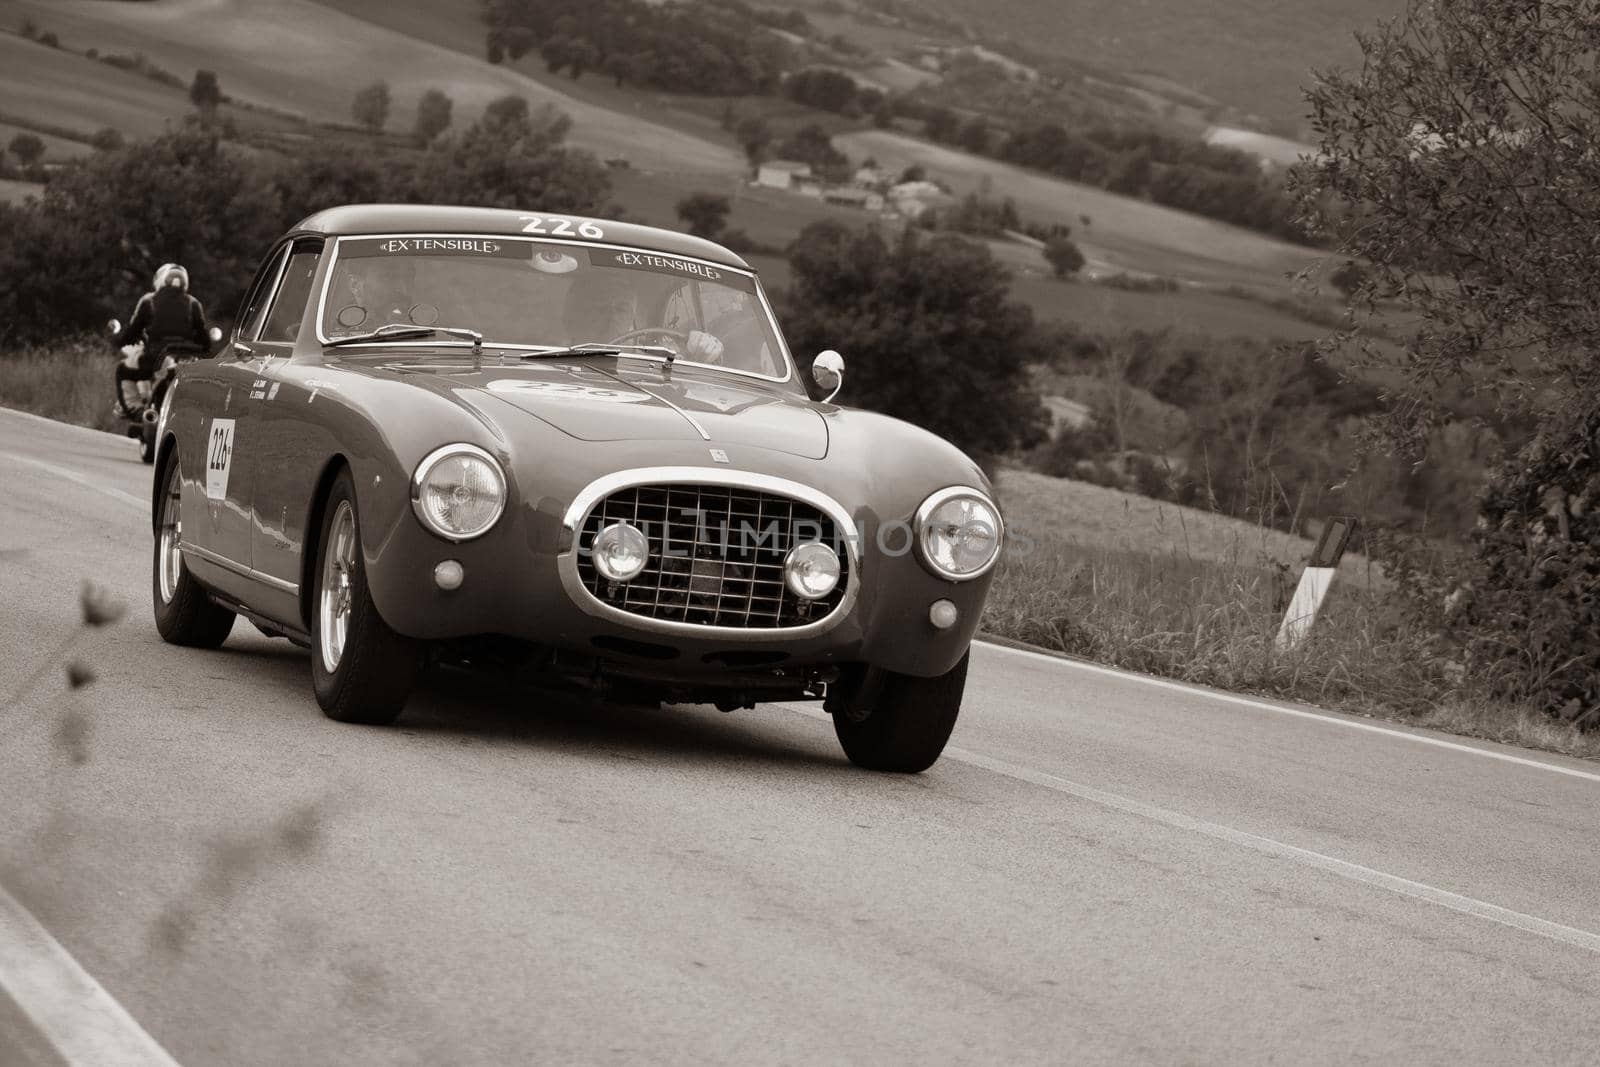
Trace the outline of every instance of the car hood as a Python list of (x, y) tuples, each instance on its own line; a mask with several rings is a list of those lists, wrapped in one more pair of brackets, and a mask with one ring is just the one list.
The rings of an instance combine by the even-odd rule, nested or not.
[(391, 365), (391, 370), (416, 378), (432, 377), (432, 384), (494, 420), (504, 420), (512, 410), (538, 419), (581, 441), (645, 440), (702, 441), (712, 449), (720, 445), (760, 447), (814, 460), (827, 456), (829, 440), (827, 423), (808, 400), (762, 381), (709, 372), (677, 369), (668, 377), (657, 364), (627, 366), (630, 361), (587, 358), (581, 362), (554, 360), (468, 369), (457, 366)]

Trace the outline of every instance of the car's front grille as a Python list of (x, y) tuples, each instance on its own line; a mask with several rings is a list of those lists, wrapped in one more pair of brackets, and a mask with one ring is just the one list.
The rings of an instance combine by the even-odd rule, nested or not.
[[(615, 491), (590, 511), (577, 538), (577, 572), (585, 588), (602, 602), (632, 614), (660, 620), (720, 627), (771, 629), (802, 626), (823, 619), (841, 604), (851, 579), (849, 553), (835, 522), (815, 505), (778, 494), (738, 487), (689, 484), (636, 486)], [(596, 535), (607, 525), (625, 520), (647, 534), (651, 556), (643, 572), (628, 583), (614, 583), (597, 572), (591, 550)], [(810, 541), (825, 543), (839, 554), (842, 572), (839, 584), (826, 598), (805, 602), (787, 588), (782, 567), (793, 545)]]

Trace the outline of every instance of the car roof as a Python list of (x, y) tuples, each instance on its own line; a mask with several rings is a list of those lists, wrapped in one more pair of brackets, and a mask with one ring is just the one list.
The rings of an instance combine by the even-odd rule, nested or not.
[[(457, 233), (523, 235), (537, 212), (473, 207), (396, 204), (358, 204), (329, 208), (311, 215), (295, 226), (292, 233), (311, 233), (333, 236), (402, 233)], [(541, 217), (549, 220), (570, 219), (576, 222), (593, 222), (605, 232), (601, 242), (696, 258), (743, 269), (751, 269), (739, 255), (714, 242), (669, 230), (637, 224), (553, 212)]]

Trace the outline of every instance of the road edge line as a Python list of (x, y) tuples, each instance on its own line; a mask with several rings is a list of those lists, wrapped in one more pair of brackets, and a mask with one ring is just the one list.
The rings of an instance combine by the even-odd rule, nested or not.
[(78, 963), (34, 916), (0, 886), (0, 987), (48, 1046), (72, 1067), (115, 1063), (124, 1067), (179, 1067), (177, 1061)]
[(129, 441), (134, 440), (123, 434), (119, 434), (55, 418), (0, 404), (0, 414), (15, 416), (28, 420), (44, 423), (57, 428), (63, 428), (109, 438), (118, 441)]
[(1539, 769), (1600, 783), (1600, 773), (1450, 740), (1432, 735), (1345, 717), (1333, 712), (1299, 708), (1111, 667), (1072, 657), (1055, 655), (1048, 652), (985, 640), (974, 642), (996, 651), (1038, 660), (1105, 676), (1245, 707), (1408, 740), (1417, 743)]

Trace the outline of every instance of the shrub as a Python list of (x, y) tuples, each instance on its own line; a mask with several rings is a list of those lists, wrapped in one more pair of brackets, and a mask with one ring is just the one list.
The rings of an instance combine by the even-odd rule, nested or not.
[(419, 99), (413, 133), (417, 143), (424, 145), (429, 144), (449, 127), (452, 121), (453, 101), (448, 95), (436, 88), (430, 88)]
[(32, 168), (41, 161), (45, 152), (45, 143), (37, 136), (30, 133), (19, 133), (12, 138), (6, 147), (24, 168)]
[(1050, 238), (1045, 245), (1043, 252), (1056, 277), (1068, 277), (1075, 274), (1085, 266), (1086, 260), (1078, 246), (1069, 238), (1063, 235)]
[(363, 88), (356, 93), (352, 101), (352, 116), (359, 125), (373, 133), (381, 132), (387, 122), (391, 101), (390, 91), (387, 82), (379, 80)]
[(676, 204), (676, 213), (692, 234), (715, 241), (724, 229), (731, 207), (730, 199), (725, 195), (697, 191), (682, 199)]
[(223, 96), (218, 78), (215, 71), (201, 69), (196, 71), (188, 91), (192, 103), (203, 115), (215, 112), (222, 102)]

